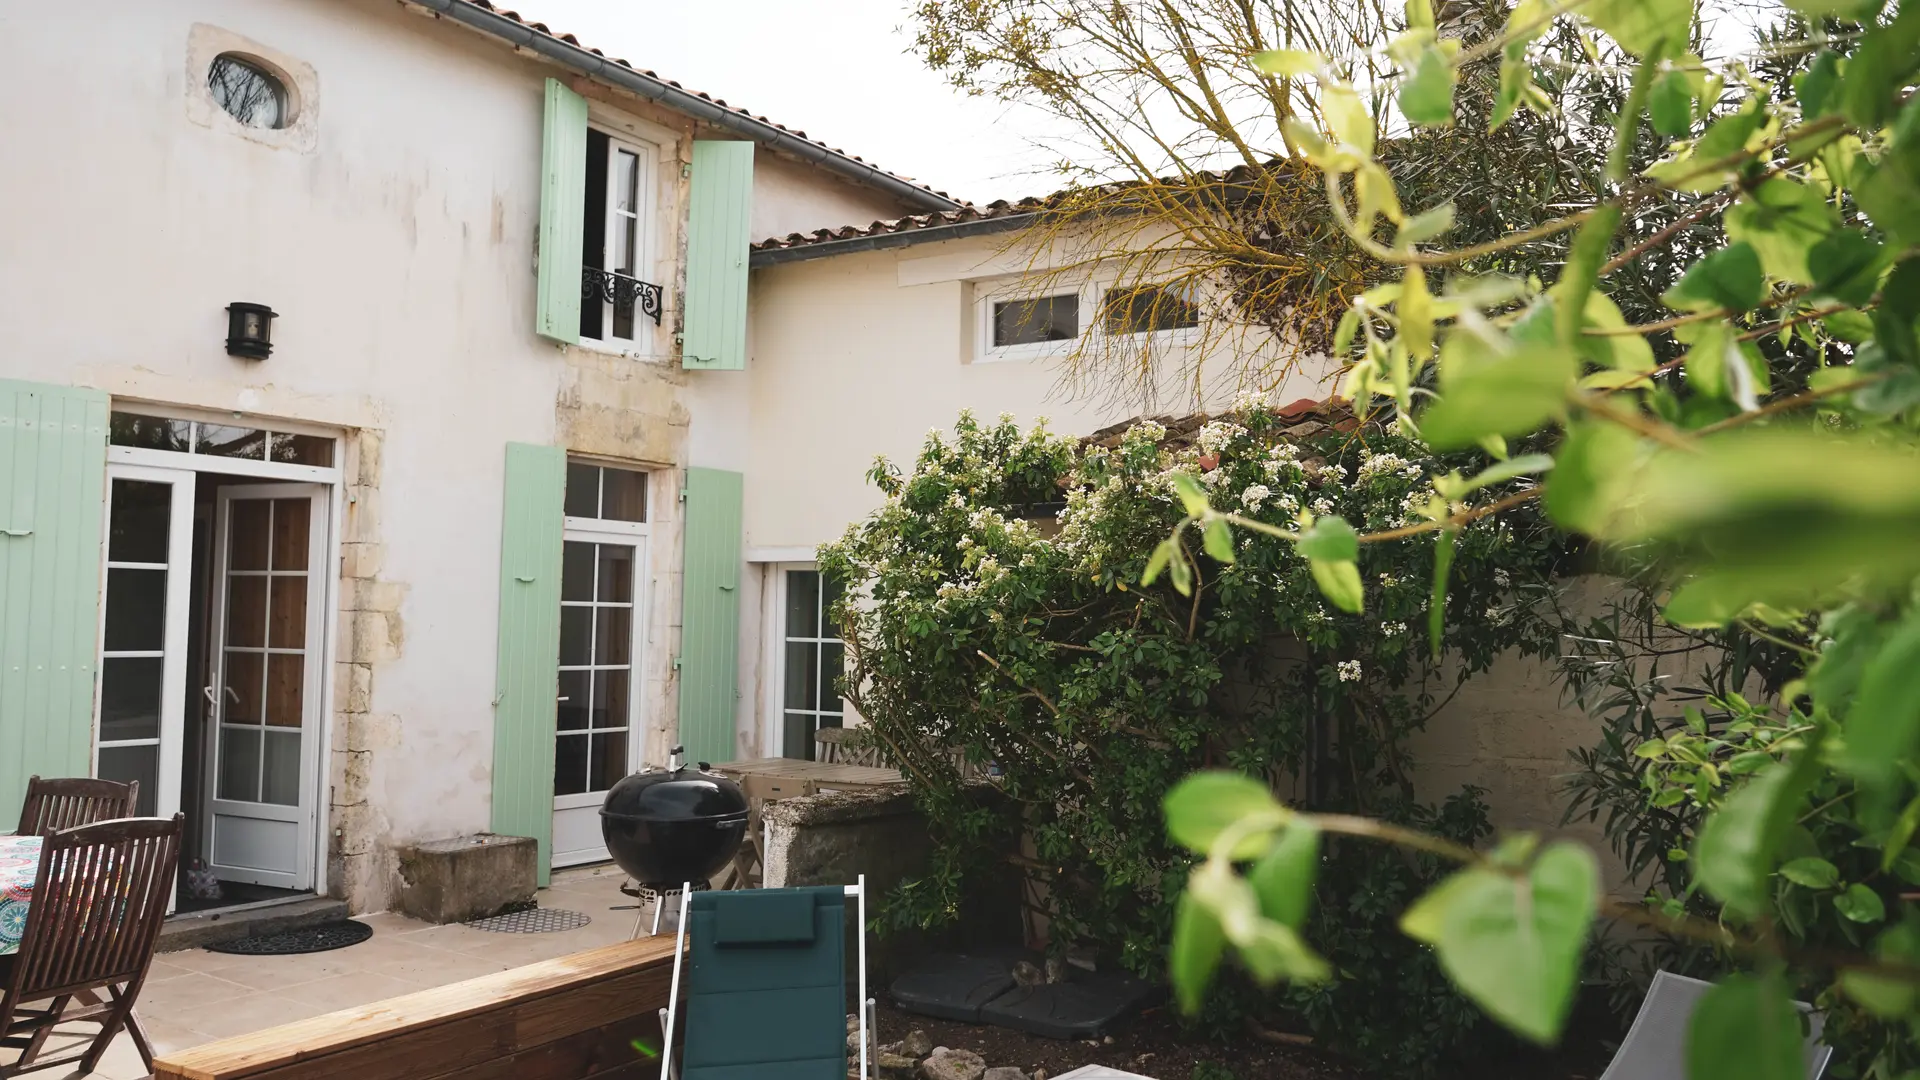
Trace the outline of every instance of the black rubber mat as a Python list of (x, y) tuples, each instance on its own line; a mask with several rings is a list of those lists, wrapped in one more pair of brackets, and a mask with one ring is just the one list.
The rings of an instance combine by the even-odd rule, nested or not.
[(890, 987), (890, 995), (899, 1007), (906, 1011), (934, 1017), (973, 1023), (981, 1022), (980, 1007), (1015, 987), (1010, 968), (1020, 954), (1008, 955), (943, 954), (930, 957), (914, 970), (896, 978)]
[(307, 928), (266, 935), (245, 937), (206, 945), (207, 950), (221, 953), (251, 955), (285, 955), (329, 951), (361, 943), (373, 935), (372, 926), (349, 919)]
[(1112, 1024), (1132, 1014), (1158, 994), (1158, 987), (1118, 972), (1085, 973), (1076, 971), (1066, 982), (1011, 989), (979, 1007), (980, 1022), (1059, 1039), (1088, 1039), (1104, 1034)]

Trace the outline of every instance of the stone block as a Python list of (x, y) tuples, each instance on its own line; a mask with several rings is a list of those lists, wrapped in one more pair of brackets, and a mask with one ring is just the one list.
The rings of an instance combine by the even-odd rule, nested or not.
[(536, 841), (531, 838), (476, 834), (399, 847), (395, 852), (397, 863), (393, 893), (394, 906), (406, 915), (436, 924), (462, 922), (488, 917), (533, 901), (536, 889), (538, 858)]

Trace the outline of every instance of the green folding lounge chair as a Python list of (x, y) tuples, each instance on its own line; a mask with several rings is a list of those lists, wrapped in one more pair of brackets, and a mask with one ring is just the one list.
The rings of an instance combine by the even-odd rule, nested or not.
[[(673, 1033), (684, 1009), (684, 1038), (679, 1057), (679, 1080), (847, 1080), (845, 899), (857, 901), (860, 1077), (870, 1077), (869, 1036), (874, 1003), (867, 996), (866, 975), (864, 876), (853, 886), (728, 891), (682, 892), (674, 976), (663, 1018), (662, 1079), (674, 1074)], [(684, 1004), (680, 998), (682, 962), (687, 968)]]

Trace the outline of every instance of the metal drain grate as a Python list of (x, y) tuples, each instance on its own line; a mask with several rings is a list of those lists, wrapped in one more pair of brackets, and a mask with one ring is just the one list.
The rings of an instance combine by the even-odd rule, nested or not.
[(561, 909), (531, 908), (468, 922), (463, 925), (488, 932), (530, 934), (568, 931), (587, 926), (592, 919), (584, 913)]
[(245, 937), (206, 945), (207, 951), (246, 955), (286, 955), (327, 951), (357, 944), (370, 938), (373, 933), (372, 927), (356, 921), (342, 921), (308, 928), (267, 935)]

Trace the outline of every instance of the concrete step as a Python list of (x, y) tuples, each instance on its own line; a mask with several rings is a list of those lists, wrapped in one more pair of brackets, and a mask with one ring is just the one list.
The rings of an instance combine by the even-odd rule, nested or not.
[(350, 914), (346, 901), (322, 897), (307, 897), (264, 902), (225, 910), (174, 915), (163, 923), (156, 948), (163, 953), (203, 947), (209, 944), (251, 936), (264, 936), (346, 919)]

